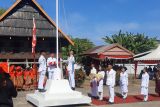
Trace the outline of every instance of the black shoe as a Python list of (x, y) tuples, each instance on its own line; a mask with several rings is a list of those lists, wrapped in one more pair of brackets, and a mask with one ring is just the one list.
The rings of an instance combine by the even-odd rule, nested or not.
[(107, 102), (110, 104), (114, 104), (114, 102)]
[(38, 89), (40, 93), (41, 92), (46, 92), (46, 90), (44, 89)]
[(75, 88), (73, 87), (70, 89), (75, 90)]

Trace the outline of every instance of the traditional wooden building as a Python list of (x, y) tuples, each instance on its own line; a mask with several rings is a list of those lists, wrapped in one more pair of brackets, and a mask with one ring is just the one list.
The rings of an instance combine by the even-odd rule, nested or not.
[(83, 53), (83, 56), (87, 56), (86, 57), (87, 60), (84, 62), (91, 63), (95, 63), (97, 65), (101, 64), (99, 63), (104, 63), (106, 64), (107, 62), (112, 63), (128, 63), (132, 61), (133, 61), (133, 59), (134, 53), (133, 53), (125, 48), (118, 44), (109, 44), (111, 45), (106, 45), (94, 47), (95, 48), (90, 49)]
[[(7, 59), (11, 61), (16, 60), (23, 61), (27, 59), (28, 60), (32, 60), (33, 58), (31, 53), (32, 47), (31, 43), (32, 41), (32, 37), (33, 19), (33, 15), (35, 18), (36, 24), (36, 28), (37, 44), (36, 49), (37, 55), (36, 53), (36, 58), (38, 58), (40, 50), (44, 50), (49, 53), (50, 52), (56, 52), (56, 25), (55, 23), (40, 6), (35, 0), (18, 0), (1, 16), (0, 17), (0, 61), (6, 61)], [(61, 29), (59, 29), (59, 47), (63, 47), (73, 43), (71, 39), (66, 35), (63, 33)]]

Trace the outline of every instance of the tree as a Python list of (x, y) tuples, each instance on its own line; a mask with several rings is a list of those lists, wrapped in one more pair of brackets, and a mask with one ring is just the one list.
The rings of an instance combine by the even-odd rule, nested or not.
[(6, 10), (2, 8), (1, 8), (0, 9), (0, 17)]
[(146, 36), (143, 34), (138, 34), (140, 33), (135, 34), (126, 32), (127, 33), (122, 33), (121, 29), (118, 34), (115, 34), (111, 36), (107, 36), (103, 38), (102, 39), (107, 43), (111, 43), (109, 44), (116, 43), (117, 43), (121, 45), (131, 51), (136, 54), (147, 51), (156, 47), (157, 45), (157, 41), (156, 37), (151, 38), (151, 37)]
[(66, 59), (70, 50), (73, 50), (75, 55), (76, 60), (77, 62), (81, 62), (82, 58), (81, 54), (87, 50), (94, 47), (94, 45), (90, 40), (81, 38), (72, 38), (72, 39), (74, 42), (74, 46), (70, 45), (67, 47), (62, 47), (62, 55), (64, 59)]

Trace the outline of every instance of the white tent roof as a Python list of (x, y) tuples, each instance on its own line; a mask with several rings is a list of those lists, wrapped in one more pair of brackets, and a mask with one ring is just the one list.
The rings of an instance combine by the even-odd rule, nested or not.
[(157, 49), (154, 50), (150, 53), (144, 56), (137, 58), (133, 59), (136, 61), (147, 61), (151, 60), (154, 61), (152, 60), (156, 61), (160, 60), (160, 44)]

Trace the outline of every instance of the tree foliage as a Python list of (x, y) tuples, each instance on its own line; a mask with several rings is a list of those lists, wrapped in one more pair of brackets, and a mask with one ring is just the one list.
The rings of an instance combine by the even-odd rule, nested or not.
[(0, 8), (0, 17), (6, 10), (7, 9)]
[(66, 59), (70, 50), (73, 50), (74, 52), (75, 57), (78, 62), (81, 62), (82, 57), (81, 54), (87, 50), (94, 47), (94, 45), (90, 40), (86, 39), (76, 38), (72, 38), (72, 39), (74, 42), (74, 46), (70, 45), (67, 47), (62, 47), (62, 55), (64, 59)]
[(156, 48), (157, 44), (157, 40), (156, 37), (150, 37), (146, 36), (143, 34), (138, 34), (140, 33), (135, 34), (126, 32), (127, 33), (122, 33), (121, 29), (118, 34), (116, 34), (109, 36), (105, 36), (107, 37), (102, 38), (105, 42), (110, 44), (114, 43), (118, 43), (129, 50), (136, 54), (139, 53), (147, 51), (151, 49)]

